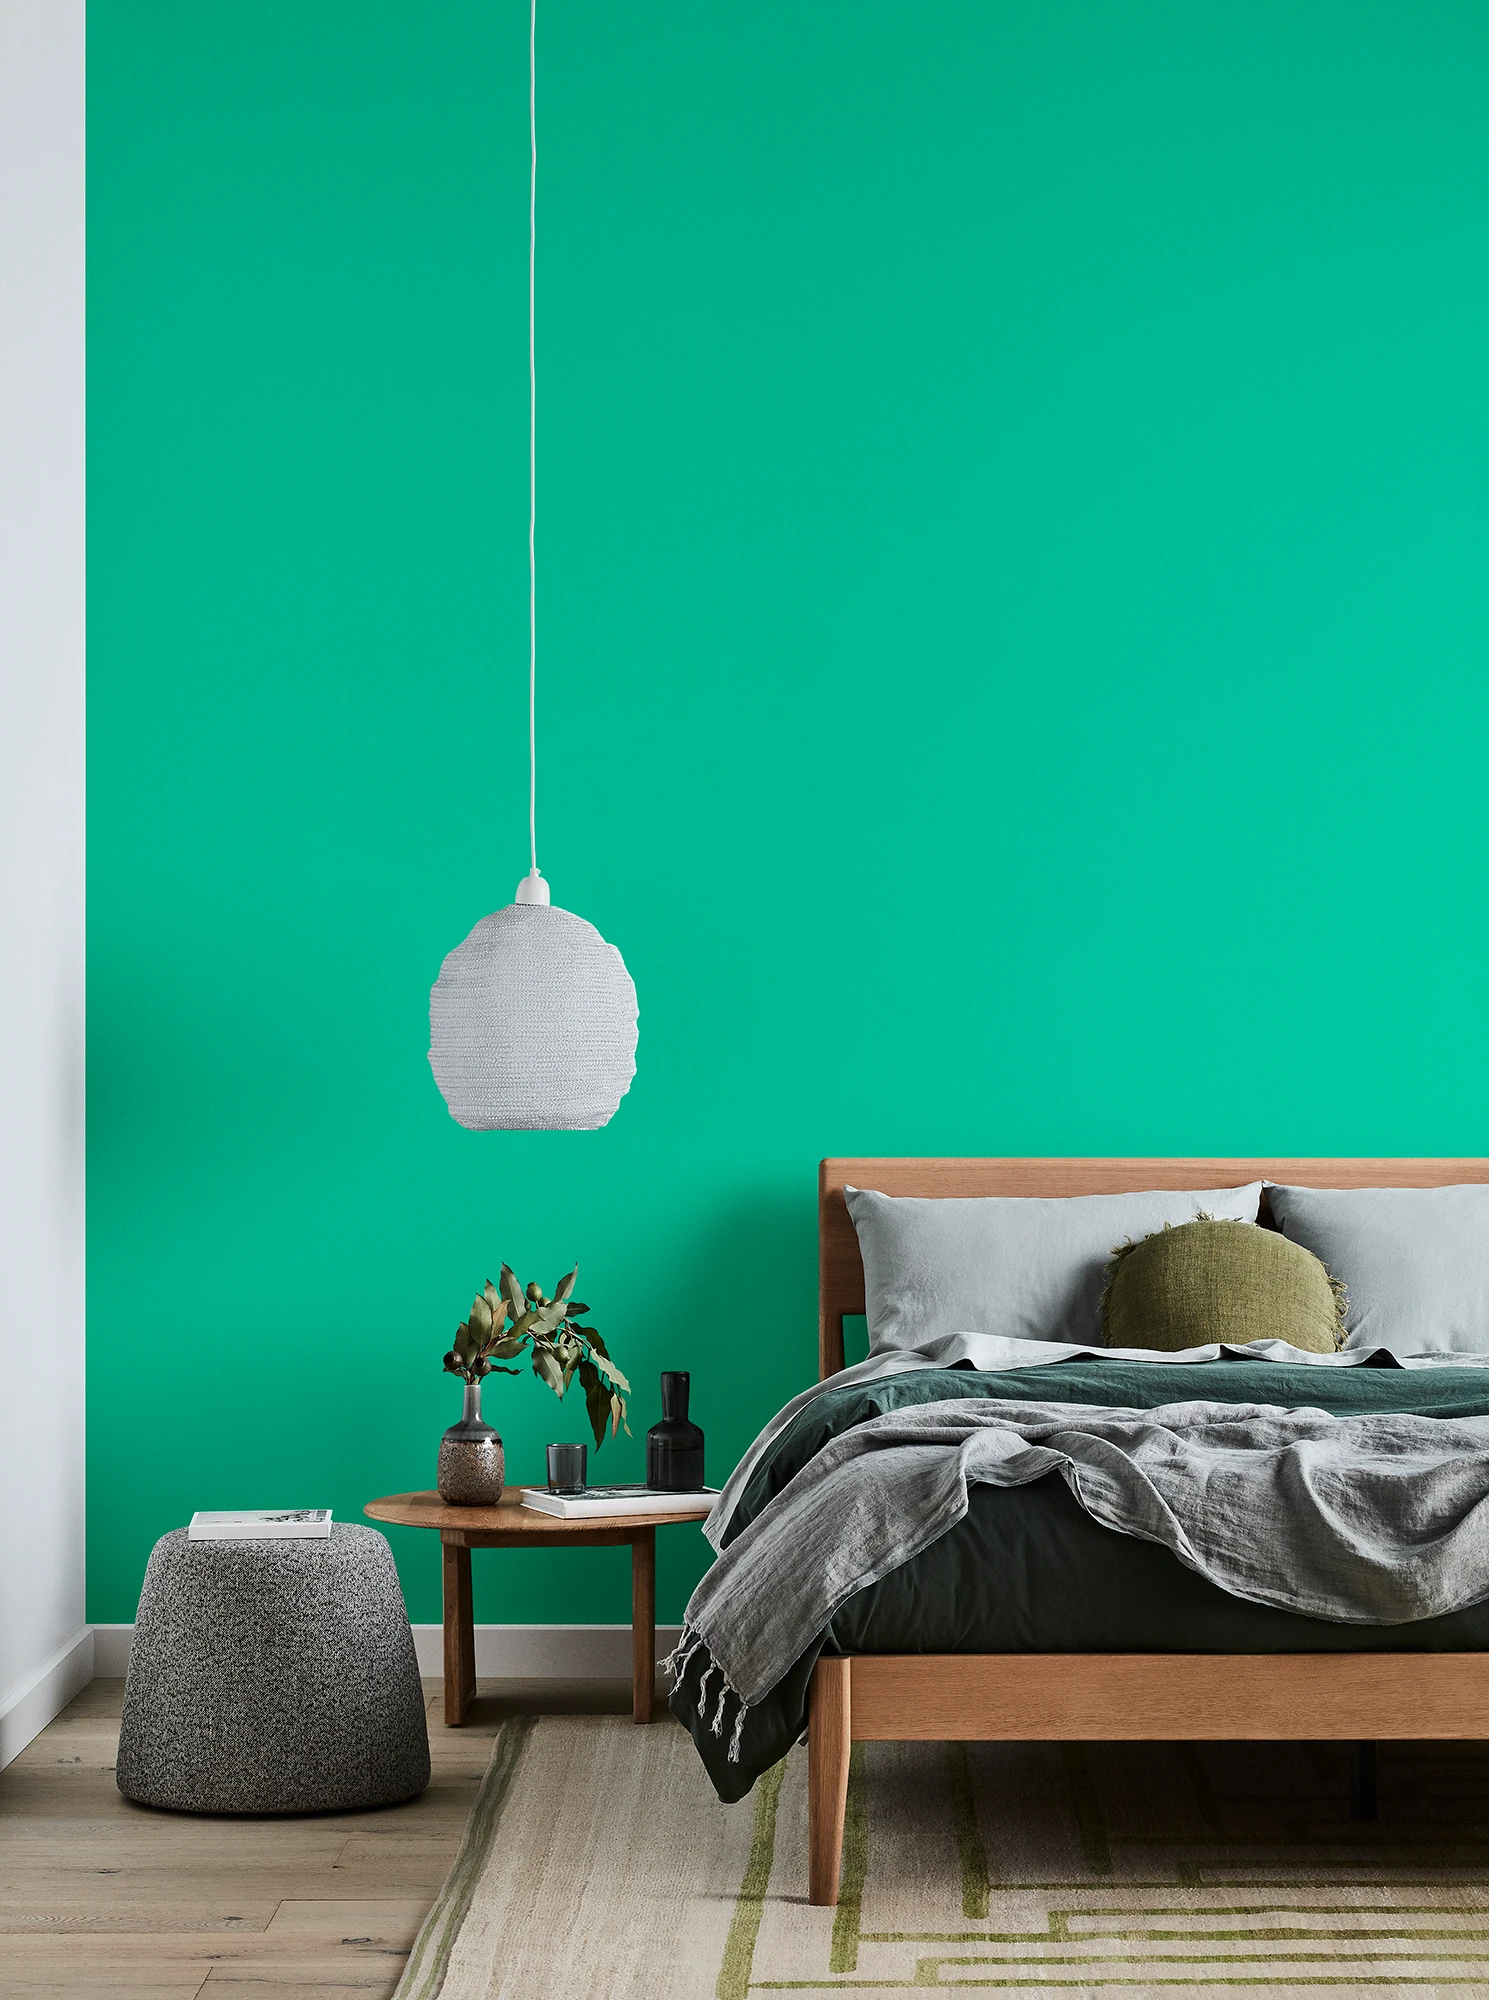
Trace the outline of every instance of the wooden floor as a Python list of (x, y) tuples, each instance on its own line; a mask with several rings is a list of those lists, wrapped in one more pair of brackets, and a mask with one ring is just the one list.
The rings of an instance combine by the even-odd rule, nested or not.
[(220, 1819), (167, 1813), (130, 1804), (118, 1793), (113, 1775), (123, 1681), (99, 1679), (0, 1774), (0, 1995), (5, 2000), (71, 2000), (71, 1996), (239, 1996), (245, 2000), (335, 2000), (392, 1994), (411, 1943), (453, 1859), (500, 1720), (514, 1712), (630, 1712), (630, 1682), (483, 1682), (466, 1728), (443, 1729), (438, 1682), (426, 1683), (434, 1778), (419, 1800), (383, 1810), (292, 1819)]

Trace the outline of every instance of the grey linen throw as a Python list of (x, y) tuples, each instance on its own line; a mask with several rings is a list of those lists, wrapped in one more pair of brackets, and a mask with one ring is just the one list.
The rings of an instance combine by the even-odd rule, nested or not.
[(679, 1676), (701, 1643), (710, 1657), (698, 1705), (706, 1710), (710, 1675), (718, 1675), (714, 1733), (722, 1733), (728, 1703), (736, 1704), (730, 1755), (735, 1754), (745, 1709), (761, 1701), (849, 1597), (911, 1559), (967, 1514), (969, 1485), (1017, 1486), (1057, 1471), (1096, 1522), (1168, 1548), (1182, 1563), (1237, 1597), (1319, 1618), (1362, 1624), (1405, 1623), (1449, 1613), (1489, 1596), (1489, 1418), (1442, 1419), (1401, 1414), (1337, 1417), (1316, 1409), (1192, 1401), (1150, 1409), (951, 1399), (879, 1417), (830, 1440), (719, 1557), (694, 1591), (672, 1665)]

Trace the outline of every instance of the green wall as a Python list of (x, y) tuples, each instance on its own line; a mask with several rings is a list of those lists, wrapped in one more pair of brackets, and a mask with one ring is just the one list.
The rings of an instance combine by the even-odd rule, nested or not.
[[(151, 1542), (196, 1507), (329, 1502), (348, 1519), (371, 1494), (426, 1485), (458, 1392), (438, 1360), (470, 1296), (503, 1258), (549, 1282), (576, 1256), (596, 1319), (639, 1388), (633, 1425), (598, 1470), (637, 1477), (659, 1367), (690, 1366), (715, 1477), (814, 1367), (814, 1172), (823, 1152), (1487, 1152), (1484, 741), (1489, 712), (1489, 15), (1477, 0), (939, 0), (937, 5), (544, 0), (542, 64), (542, 860), (556, 894), (621, 946), (641, 997), (639, 1077), (599, 1135), (468, 1135), (448, 1118), (425, 1063), (427, 990), (443, 956), (525, 869), (525, 13), (520, 0), (93, 0), (91, 254), (90, 1616), (130, 1619)], [(480, 1618), (625, 1619), (623, 1555), (478, 1564)], [(518, 1477), (584, 1418), (526, 1378), (489, 1399)], [(677, 1616), (704, 1549), (685, 1529), (663, 1537), (661, 1613)], [(438, 1616), (436, 1547), (395, 1537), (413, 1616)]]

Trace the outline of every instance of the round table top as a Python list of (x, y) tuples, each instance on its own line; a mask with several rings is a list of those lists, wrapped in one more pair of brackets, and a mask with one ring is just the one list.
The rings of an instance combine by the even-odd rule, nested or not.
[(447, 1504), (435, 1490), (382, 1497), (365, 1504), (364, 1513), (370, 1518), (393, 1525), (433, 1529), (451, 1529), (557, 1537), (601, 1531), (651, 1527), (680, 1522), (698, 1522), (707, 1518), (711, 1508), (703, 1505), (693, 1509), (563, 1518), (521, 1505), (522, 1487), (506, 1486), (499, 1504), (472, 1506)]

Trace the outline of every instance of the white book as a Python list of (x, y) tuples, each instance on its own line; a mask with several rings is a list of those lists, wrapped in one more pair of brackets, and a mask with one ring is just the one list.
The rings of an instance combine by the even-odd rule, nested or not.
[(711, 1511), (720, 1489), (704, 1488), (687, 1493), (650, 1489), (638, 1483), (606, 1486), (589, 1486), (580, 1494), (551, 1493), (547, 1488), (522, 1488), (522, 1506), (556, 1516), (571, 1519)]
[(260, 1539), (328, 1539), (331, 1527), (331, 1509), (262, 1509), (194, 1512), (188, 1529), (188, 1539), (214, 1541)]

